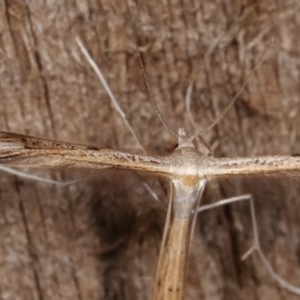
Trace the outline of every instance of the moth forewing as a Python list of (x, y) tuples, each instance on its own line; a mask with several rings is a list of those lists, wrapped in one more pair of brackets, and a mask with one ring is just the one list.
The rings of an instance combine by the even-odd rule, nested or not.
[(0, 132), (0, 163), (15, 166), (38, 167), (52, 167), (93, 168), (97, 169), (105, 167), (114, 167), (140, 171), (151, 173), (158, 175), (164, 175), (168, 177), (181, 176), (185, 177), (194, 176), (220, 177), (230, 175), (246, 175), (300, 170), (300, 156), (269, 156), (240, 158), (217, 158), (203, 155), (197, 151), (194, 147), (183, 147), (166, 156), (159, 156), (140, 154), (134, 154), (108, 149), (103, 149), (93, 146), (76, 144), (8, 132)]
[(170, 194), (171, 198), (169, 200), (170, 202), (168, 214), (170, 216), (165, 224), (163, 243), (162, 242), (155, 283), (155, 287), (153, 299), (156, 300), (182, 300), (184, 296), (185, 278), (188, 260), (190, 241), (193, 230), (194, 221), (193, 214), (195, 217), (197, 209), (196, 207), (199, 203), (199, 198), (202, 194), (205, 187), (205, 180), (203, 179), (193, 178), (192, 183), (188, 180), (189, 184), (184, 178), (172, 179), (172, 190)]
[(115, 167), (124, 169), (135, 170), (158, 174), (170, 174), (169, 165), (169, 160), (163, 157), (134, 154), (106, 149), (102, 149), (92, 146), (73, 144), (64, 142), (7, 132), (0, 132), (0, 163), (5, 165), (16, 166), (22, 166), (40, 168), (46, 167), (51, 168), (88, 168), (99, 169), (109, 167)]
[(205, 158), (202, 164), (204, 166), (204, 170), (199, 169), (200, 175), (203, 171), (205, 175), (210, 178), (212, 177), (216, 178), (224, 176), (233, 175), (244, 175), (267, 174), (297, 171), (299, 172), (300, 168), (300, 156), (282, 155), (277, 155), (273, 156), (266, 156), (248, 157), (226, 158), (219, 158), (209, 157)]

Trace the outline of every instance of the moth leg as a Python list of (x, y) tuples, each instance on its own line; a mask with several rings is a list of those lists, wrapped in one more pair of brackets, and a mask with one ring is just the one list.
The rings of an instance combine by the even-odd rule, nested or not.
[(253, 234), (253, 244), (250, 248), (242, 257), (243, 260), (247, 258), (252, 253), (256, 252), (260, 260), (274, 281), (282, 287), (288, 291), (300, 296), (300, 287), (295, 286), (289, 283), (276, 272), (266, 257), (262, 250), (260, 243), (257, 222), (255, 210), (253, 197), (249, 194), (239, 196), (230, 198), (222, 200), (212, 204), (203, 205), (198, 209), (198, 213), (211, 209), (225, 205), (243, 201), (249, 201), (251, 213), (252, 226)]
[(61, 181), (48, 178), (37, 175), (36, 175), (22, 171), (12, 168), (5, 166), (0, 165), (0, 171), (2, 171), (25, 179), (30, 180), (41, 182), (49, 184), (53, 184), (62, 186), (66, 186), (74, 184), (82, 181), (82, 179), (67, 181)]

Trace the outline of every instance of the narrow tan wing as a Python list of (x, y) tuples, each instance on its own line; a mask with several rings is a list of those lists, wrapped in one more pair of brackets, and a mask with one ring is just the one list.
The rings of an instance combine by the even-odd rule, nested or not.
[(39, 167), (44, 167), (57, 168), (61, 167), (74, 168), (92, 168), (96, 169), (110, 167), (116, 167), (125, 169), (136, 170), (165, 175), (169, 173), (168, 161), (162, 157), (149, 156), (125, 153), (123, 152), (76, 144), (72, 144), (53, 140), (6, 132), (0, 132), (0, 164), (14, 166)]
[(192, 148), (188, 148), (177, 151), (168, 156), (156, 156), (133, 154), (83, 145), (67, 143), (53, 140), (6, 132), (0, 132), (0, 164), (14, 166), (39, 167), (46, 167), (91, 168), (97, 169), (111, 167), (121, 168), (131, 170), (135, 170), (163, 175), (171, 177), (191, 176), (197, 180), (204, 177), (208, 178), (232, 175), (245, 175), (293, 171), (300, 171), (300, 156), (272, 156), (240, 158), (217, 158), (204, 156)]
[(217, 177), (231, 175), (244, 175), (267, 174), (276, 173), (291, 172), (298, 171), (300, 176), (300, 156), (286, 156), (276, 155), (274, 156), (248, 157), (249, 158), (218, 158), (208, 157), (203, 161), (204, 169), (199, 166), (199, 173), (203, 173), (208, 177)]

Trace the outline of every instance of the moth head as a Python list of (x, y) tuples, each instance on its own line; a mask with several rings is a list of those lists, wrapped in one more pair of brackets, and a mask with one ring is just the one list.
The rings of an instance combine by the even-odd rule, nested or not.
[(178, 144), (177, 149), (189, 147), (191, 148), (195, 148), (195, 146), (191, 137), (187, 137), (186, 133), (184, 129), (185, 128), (179, 128), (178, 131)]
[(179, 128), (178, 133), (178, 143), (176, 149), (186, 148), (190, 148), (197, 149), (198, 152), (204, 155), (208, 156), (213, 154), (212, 151), (206, 143), (204, 139), (202, 137), (198, 136), (193, 136), (191, 137), (187, 136), (186, 132), (185, 132), (184, 128)]

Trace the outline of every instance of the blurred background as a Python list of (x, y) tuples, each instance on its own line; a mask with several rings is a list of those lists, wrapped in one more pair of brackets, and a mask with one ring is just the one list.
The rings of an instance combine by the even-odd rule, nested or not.
[[(75, 38), (79, 36), (101, 69), (136, 133), (149, 153), (163, 155), (171, 152), (178, 142), (161, 124), (149, 98), (135, 51), (135, 42), (131, 33), (133, 25), (149, 77), (149, 83), (158, 107), (166, 122), (174, 131), (183, 126), (190, 136), (194, 131), (185, 100), (188, 87), (192, 84), (191, 109), (193, 117), (199, 128), (205, 128), (212, 123), (236, 94), (263, 53), (267, 52), (233, 107), (223, 120), (203, 137), (217, 157), (284, 154), (299, 154), (300, 125), (299, 110), (300, 41), (299, 2), (295, 0), (255, 1), (214, 0), (210, 1), (175, 0), (150, 2), (146, 1), (85, 0), (81, 1), (0, 1), (0, 129), (77, 143), (92, 144), (101, 147), (136, 152), (140, 150), (121, 118), (114, 111), (107, 95), (75, 43)], [(0, 173), (0, 299), (52, 299), (151, 299), (155, 270), (168, 200), (168, 184), (160, 178), (148, 178), (139, 174), (115, 170), (109, 171), (64, 170), (60, 171), (26, 170), (30, 173), (62, 181), (79, 178), (78, 184), (65, 187), (31, 181), (4, 173)], [(255, 255), (242, 262), (241, 257), (251, 245), (252, 239), (249, 204), (243, 203), (203, 213), (197, 222), (187, 281), (187, 299), (299, 299), (278, 286), (271, 278)], [(228, 197), (249, 193), (254, 196), (263, 250), (277, 272), (291, 283), (300, 286), (299, 195), (299, 176), (295, 174), (279, 174), (275, 176), (240, 177), (209, 183), (202, 202), (213, 202)], [(157, 200), (144, 189), (145, 182), (155, 191)]]

